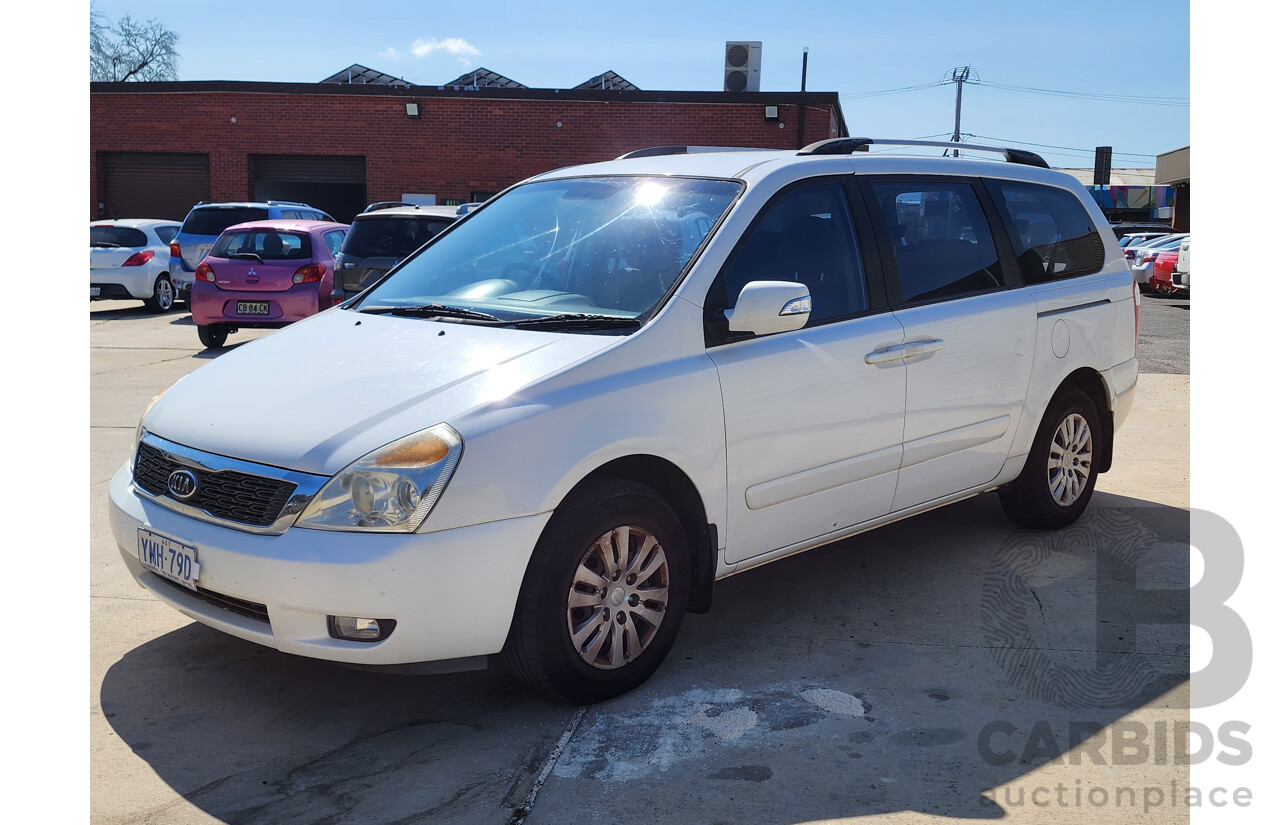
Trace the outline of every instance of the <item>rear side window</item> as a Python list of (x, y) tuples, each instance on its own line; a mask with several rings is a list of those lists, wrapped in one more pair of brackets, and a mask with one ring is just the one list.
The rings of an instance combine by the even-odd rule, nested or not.
[(111, 226), (91, 226), (90, 246), (107, 248), (116, 247), (145, 247), (149, 246), (146, 234), (142, 231), (133, 227)]
[(169, 244), (177, 234), (180, 227), (176, 225), (157, 226), (154, 230), (159, 239), (165, 244)]
[(341, 230), (333, 230), (335, 231), (326, 232), (323, 237), (331, 256), (335, 256), (338, 254), (346, 233)]
[(963, 295), (1003, 286), (999, 263), (992, 235), (979, 199), (970, 184), (961, 182), (924, 183), (915, 181), (876, 183), (873, 191), (886, 227), (898, 276), (901, 302), (930, 301)]
[(223, 233), (218, 239), (209, 253), (211, 257), (227, 258), (239, 256), (255, 256), (262, 261), (283, 260), (290, 261), (308, 259), (312, 257), (311, 239), (308, 235), (266, 230), (243, 230)]
[(1078, 199), (1068, 191), (1037, 184), (1007, 181), (989, 181), (989, 186), (1013, 244), (1024, 283), (1033, 284), (1094, 273), (1101, 269), (1105, 256), (1103, 243), (1099, 231)]
[(453, 220), (419, 217), (398, 217), (394, 218), (373, 218), (354, 221), (343, 249), (345, 255), (361, 258), (388, 257), (399, 259), (407, 256), (450, 225)]
[(188, 215), (181, 230), (187, 234), (216, 236), (228, 227), (236, 224), (267, 219), (267, 209), (254, 207), (219, 207), (217, 208), (197, 209)]

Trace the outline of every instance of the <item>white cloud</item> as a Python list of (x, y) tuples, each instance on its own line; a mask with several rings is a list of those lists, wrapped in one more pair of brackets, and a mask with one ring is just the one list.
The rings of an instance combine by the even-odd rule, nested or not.
[(444, 52), (459, 58), (462, 62), (468, 62), (464, 59), (469, 56), (477, 56), (481, 53), (477, 48), (461, 38), (448, 38), (443, 40), (420, 38), (413, 43), (411, 50), (415, 57), (426, 57), (437, 51)]
[(402, 53), (397, 49), (393, 47), (388, 47), (377, 53), (377, 57), (393, 61), (399, 61), (402, 57)]

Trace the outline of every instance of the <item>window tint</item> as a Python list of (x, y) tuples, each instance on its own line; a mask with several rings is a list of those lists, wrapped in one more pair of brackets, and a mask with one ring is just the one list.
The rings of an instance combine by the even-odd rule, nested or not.
[(240, 223), (266, 219), (268, 214), (266, 209), (253, 207), (215, 207), (211, 208), (198, 209), (189, 214), (183, 225), (182, 231), (187, 234), (217, 236), (227, 227)]
[(825, 184), (795, 191), (779, 200), (755, 227), (735, 255), (724, 276), (725, 296), (731, 307), (744, 287), (750, 281), (796, 281), (807, 285), (813, 302), (808, 325), (861, 312), (869, 307), (865, 277), (844, 189), (840, 184)]
[(402, 259), (454, 222), (450, 219), (419, 217), (383, 217), (359, 219), (353, 221), (344, 253), (358, 258), (387, 257)]
[(1005, 181), (991, 181), (991, 188), (1013, 243), (1024, 282), (1032, 284), (1096, 272), (1103, 266), (1104, 248), (1099, 233), (1082, 204), (1070, 192), (1043, 185)]
[(324, 234), (324, 239), (331, 255), (336, 256), (341, 246), (346, 233), (341, 230), (335, 230)]
[(177, 234), (179, 227), (178, 225), (157, 226), (154, 231), (161, 241), (166, 244), (170, 243)]
[(149, 245), (146, 234), (140, 230), (132, 227), (112, 226), (90, 226), (91, 235), (90, 242), (91, 247), (119, 247), (144, 248)]
[(978, 198), (969, 183), (875, 183), (873, 190), (889, 235), (903, 302), (933, 300), (975, 292), (1003, 285), (993, 239)]
[(263, 261), (284, 260), (289, 261), (311, 259), (311, 238), (304, 234), (295, 234), (265, 229), (263, 230), (242, 230), (222, 233), (209, 253), (210, 257), (224, 258), (239, 255), (255, 255)]

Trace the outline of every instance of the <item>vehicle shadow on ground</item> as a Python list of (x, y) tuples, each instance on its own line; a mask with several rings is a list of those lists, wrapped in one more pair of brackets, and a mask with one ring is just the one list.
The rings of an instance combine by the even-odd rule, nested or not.
[[(101, 707), (115, 733), (186, 801), (224, 822), (404, 821), (523, 822), (521, 807), (552, 752), (557, 754), (527, 822), (617, 822), (643, 810), (650, 821), (793, 822), (908, 810), (973, 819), (1016, 815), (1043, 778), (1030, 776), (1081, 739), (1141, 707), (1170, 721), (1185, 720), (1189, 673), (1188, 511), (1102, 494), (1076, 526), (1056, 533), (1020, 532), (1004, 520), (994, 496), (988, 494), (721, 581), (711, 614), (688, 617), (673, 653), (651, 681), (628, 695), (587, 709), (561, 751), (555, 750), (577, 709), (529, 693), (502, 669), (444, 676), (405, 676), (356, 670), (277, 653), (193, 624), (135, 648), (109, 669), (100, 690)], [(1187, 787), (1187, 767), (1170, 765), (1168, 777)], [(1124, 768), (1114, 768), (1108, 790), (1125, 783)]]

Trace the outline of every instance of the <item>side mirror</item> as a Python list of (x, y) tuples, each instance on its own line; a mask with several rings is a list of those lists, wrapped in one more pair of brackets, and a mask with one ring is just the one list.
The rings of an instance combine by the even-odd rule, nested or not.
[(796, 330), (804, 327), (808, 320), (811, 309), (811, 299), (808, 287), (803, 284), (787, 281), (752, 281), (745, 285), (739, 295), (735, 307), (725, 312), (730, 332), (746, 332), (758, 335), (765, 335)]

